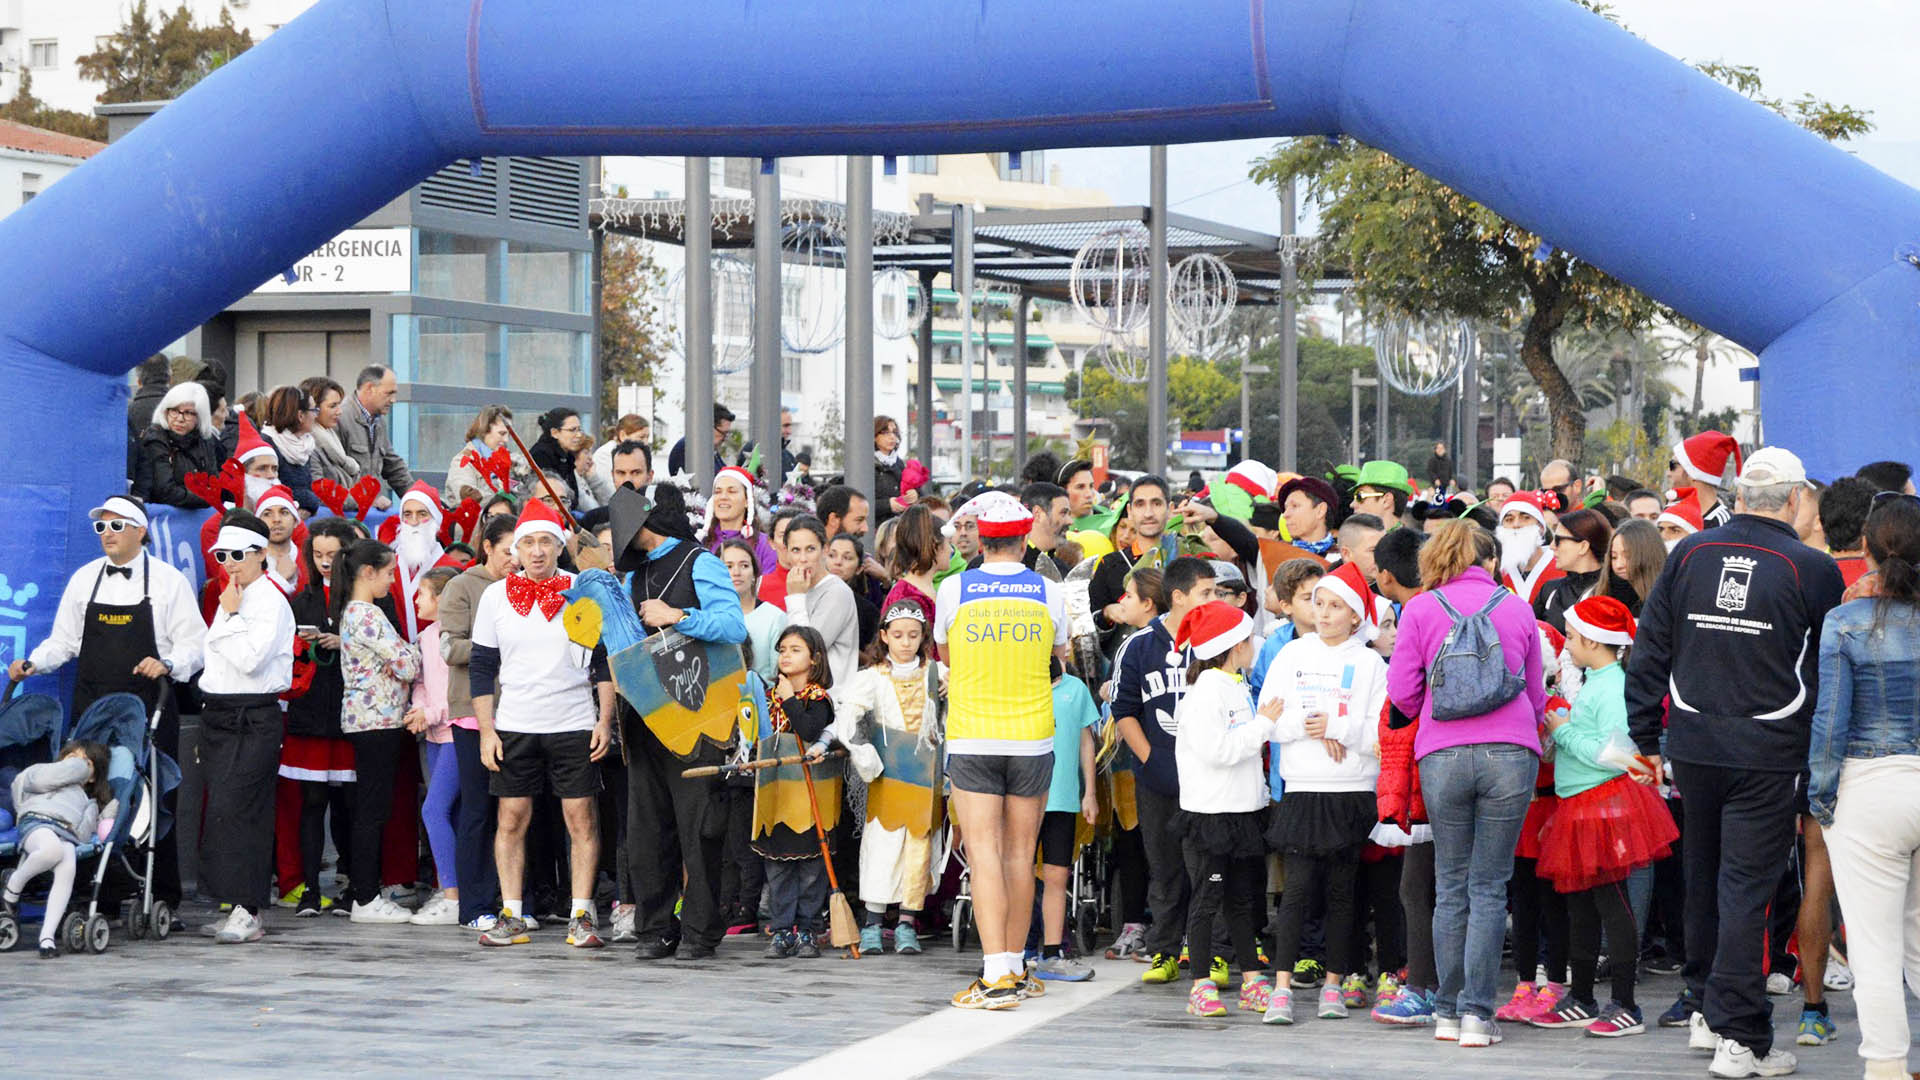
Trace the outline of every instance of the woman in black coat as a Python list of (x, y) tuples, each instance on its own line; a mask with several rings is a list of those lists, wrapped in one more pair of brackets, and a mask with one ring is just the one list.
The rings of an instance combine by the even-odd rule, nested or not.
[(217, 474), (222, 461), (206, 393), (201, 383), (187, 382), (172, 387), (155, 408), (152, 425), (142, 434), (136, 453), (134, 493), (149, 502), (187, 509), (205, 509), (208, 504), (185, 487), (184, 476), (194, 472)]

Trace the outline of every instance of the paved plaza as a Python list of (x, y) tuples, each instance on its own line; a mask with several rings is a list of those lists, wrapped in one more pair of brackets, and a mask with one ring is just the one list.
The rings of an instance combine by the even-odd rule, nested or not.
[[(456, 928), (358, 926), (336, 917), (297, 921), (283, 908), (269, 915), (270, 937), (256, 946), (218, 946), (194, 932), (163, 942), (116, 940), (107, 953), (42, 961), (23, 949), (0, 958), (0, 1077), (505, 1076), (605, 1076), (617, 1070), (672, 1077), (994, 1077), (1261, 1075), (1309, 1077), (1705, 1077), (1707, 1057), (1688, 1053), (1681, 1030), (1613, 1041), (1506, 1026), (1507, 1043), (1484, 1052), (1431, 1042), (1427, 1029), (1390, 1029), (1361, 1018), (1269, 1029), (1241, 1014), (1202, 1023), (1183, 1014), (1184, 987), (1142, 987), (1135, 963), (1102, 961), (1091, 984), (1051, 984), (1047, 997), (1002, 1014), (964, 1013), (945, 1004), (978, 960), (939, 944), (924, 956), (774, 961), (761, 959), (756, 940), (730, 938), (715, 963), (636, 962), (629, 946), (584, 953), (564, 947), (561, 930), (542, 929), (530, 946), (488, 951)], [(1831, 995), (1844, 1038), (1828, 1048), (1800, 1049), (1801, 1077), (1842, 1078), (1861, 1074), (1851, 1000)], [(1676, 979), (1652, 979), (1644, 987), (1643, 1004), (1661, 1009), (1673, 998)], [(1790, 1041), (1798, 1000), (1776, 999), (1775, 1020)]]

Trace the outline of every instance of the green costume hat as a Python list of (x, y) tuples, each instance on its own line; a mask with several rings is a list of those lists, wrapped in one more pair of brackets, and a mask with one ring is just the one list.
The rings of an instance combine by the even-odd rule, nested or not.
[(1367, 461), (1360, 467), (1354, 481), (1354, 487), (1375, 487), (1393, 490), (1411, 496), (1413, 492), (1407, 469), (1397, 462), (1384, 460)]

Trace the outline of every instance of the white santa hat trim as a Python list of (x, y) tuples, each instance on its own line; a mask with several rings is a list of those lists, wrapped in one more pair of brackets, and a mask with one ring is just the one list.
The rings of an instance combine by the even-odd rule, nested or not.
[(443, 517), (443, 509), (436, 497), (416, 488), (408, 490), (401, 496), (397, 510), (403, 510), (407, 503), (411, 501), (419, 504), (428, 511), (436, 522)]
[(263, 515), (268, 508), (278, 506), (297, 516), (298, 509), (296, 504), (289, 494), (284, 493), (284, 489), (270, 491), (261, 497), (255, 505), (254, 512), (257, 516)]
[(1656, 524), (1669, 524), (1684, 530), (1688, 535), (1700, 531), (1690, 522), (1668, 509), (1661, 512), (1656, 519)]
[(1633, 635), (1623, 630), (1610, 630), (1598, 628), (1578, 616), (1574, 609), (1568, 609), (1564, 616), (1566, 628), (1571, 632), (1577, 632), (1589, 640), (1599, 644), (1614, 646), (1627, 646), (1633, 644)]
[(1332, 593), (1354, 612), (1360, 623), (1355, 633), (1365, 642), (1372, 642), (1378, 635), (1378, 625), (1369, 615), (1371, 592), (1365, 601), (1345, 579), (1335, 574), (1329, 574), (1319, 579), (1315, 586), (1315, 591), (1326, 590)]

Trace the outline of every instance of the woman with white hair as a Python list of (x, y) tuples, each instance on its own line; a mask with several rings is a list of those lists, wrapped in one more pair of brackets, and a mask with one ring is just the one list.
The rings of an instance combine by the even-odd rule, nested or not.
[(186, 488), (183, 477), (192, 472), (217, 473), (222, 461), (208, 395), (203, 383), (188, 381), (171, 387), (154, 410), (151, 426), (141, 436), (136, 460), (134, 493), (149, 502), (189, 509), (203, 509), (209, 504)]

